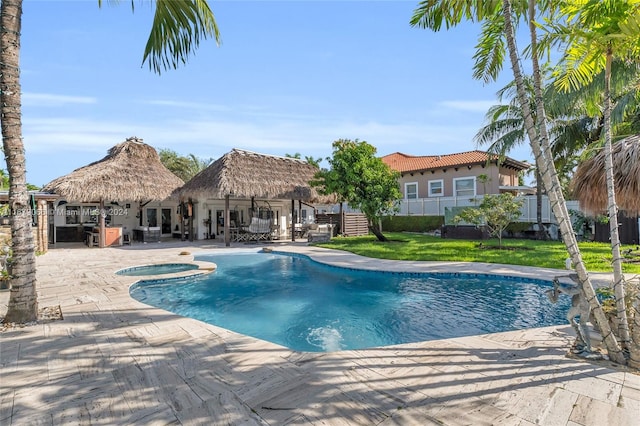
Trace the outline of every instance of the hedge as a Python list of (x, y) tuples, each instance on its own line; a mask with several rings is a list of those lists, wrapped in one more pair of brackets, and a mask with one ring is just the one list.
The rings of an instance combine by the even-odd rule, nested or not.
[(382, 230), (388, 232), (427, 232), (439, 229), (444, 223), (444, 216), (386, 216), (382, 218)]

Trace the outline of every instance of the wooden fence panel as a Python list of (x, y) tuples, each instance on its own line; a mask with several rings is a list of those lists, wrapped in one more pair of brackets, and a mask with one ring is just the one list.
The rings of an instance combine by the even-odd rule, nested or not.
[[(365, 215), (361, 213), (343, 212), (341, 221), (340, 214), (336, 213), (320, 214), (316, 214), (316, 223), (321, 224), (334, 224), (334, 235), (341, 234), (345, 236), (355, 236), (368, 235), (369, 231), (368, 226), (368, 222)], [(344, 230), (340, 228), (343, 223), (344, 225)]]
[(344, 229), (342, 233), (345, 236), (355, 236), (368, 235), (369, 231), (368, 226), (368, 221), (365, 215), (360, 213), (343, 213), (344, 222)]
[[(634, 217), (628, 217), (621, 213), (618, 214), (619, 231), (619, 236), (621, 244), (627, 244), (631, 245), (638, 244), (640, 239), (640, 220), (638, 216)], [(595, 222), (595, 236), (594, 240), (598, 242), (603, 242), (610, 243), (610, 225), (607, 223)]]

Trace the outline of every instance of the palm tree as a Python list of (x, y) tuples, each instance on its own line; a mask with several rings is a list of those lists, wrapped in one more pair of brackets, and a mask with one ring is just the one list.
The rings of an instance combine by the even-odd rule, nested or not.
[(163, 165), (173, 173), (185, 182), (187, 182), (197, 174), (208, 167), (213, 162), (213, 158), (206, 159), (198, 157), (193, 154), (189, 154), (186, 156), (182, 156), (170, 149), (159, 149), (158, 154)]
[[(590, 0), (586, 1), (568, 1), (563, 3), (560, 9), (567, 22), (553, 22), (548, 26), (555, 31), (551, 34), (566, 45), (562, 72), (558, 80), (558, 85), (566, 90), (572, 87), (578, 87), (592, 80), (594, 74), (604, 69), (604, 98), (603, 117), (605, 169), (608, 197), (608, 212), (613, 260), (614, 290), (618, 315), (618, 334), (624, 349), (631, 350), (631, 340), (625, 301), (624, 276), (622, 272), (622, 260), (618, 227), (618, 207), (616, 202), (612, 150), (612, 127), (611, 122), (612, 104), (611, 93), (612, 65), (615, 57), (631, 61), (640, 59), (640, 3), (636, 0)], [(640, 342), (636, 342), (634, 362), (640, 363)]]
[[(569, 92), (561, 92), (555, 84), (548, 86), (553, 94), (552, 100), (547, 104), (549, 117), (554, 117), (550, 131), (555, 164), (560, 176), (563, 189), (569, 191), (573, 174), (580, 162), (590, 157), (603, 148), (604, 118), (603, 109), (604, 69), (589, 83)], [(638, 113), (640, 106), (640, 64), (615, 60), (612, 65), (612, 91), (611, 96), (613, 108), (611, 114), (612, 138), (617, 139), (638, 133)], [(573, 110), (572, 114), (566, 113)]]
[[(511, 98), (508, 104), (499, 104), (491, 107), (485, 115), (488, 124), (482, 127), (476, 134), (474, 138), (478, 145), (489, 144), (488, 151), (498, 154), (502, 157), (506, 156), (510, 150), (524, 142), (526, 135), (522, 111), (518, 104), (514, 91), (514, 81), (497, 92), (498, 99), (501, 103), (506, 95)], [(548, 239), (548, 234), (542, 223), (542, 184), (538, 169), (534, 167), (536, 187), (536, 205), (537, 239)], [(532, 99), (533, 85), (527, 84), (528, 90)], [(526, 83), (531, 83), (531, 79), (525, 79)]]
[[(21, 20), (23, 0), (2, 0), (0, 7), (0, 109), (3, 145), (10, 183), (9, 204), (11, 211), (11, 226), (13, 259), (9, 268), (11, 289), (6, 322), (24, 323), (37, 320), (37, 303), (35, 267), (35, 250), (32, 232), (26, 178), (25, 153), (22, 135), (20, 70), (19, 65)], [(179, 2), (168, 0), (156, 0), (154, 20), (143, 57), (143, 63), (147, 62), (152, 70), (159, 73), (164, 69), (178, 67), (198, 46), (201, 40), (211, 36), (219, 43), (219, 33), (215, 18), (206, 0), (184, 0)], [(98, 0), (98, 5), (102, 5), (102, 0)]]
[[(591, 83), (569, 93), (561, 93), (555, 85), (546, 86), (544, 94), (545, 110), (547, 114), (554, 163), (559, 177), (563, 193), (568, 193), (571, 179), (582, 153), (595, 143), (599, 141), (604, 121), (598, 101), (602, 98), (601, 85)], [(526, 135), (522, 110), (519, 105), (514, 80), (497, 92), (497, 96), (500, 103), (491, 107), (485, 115), (486, 124), (476, 134), (474, 139), (478, 145), (490, 145), (487, 150), (505, 157), (511, 149), (525, 141)], [(636, 65), (618, 61), (613, 63), (618, 76), (615, 86), (616, 112), (612, 116), (616, 130), (624, 137), (624, 132), (632, 126), (633, 113), (639, 107), (640, 77), (640, 68)], [(541, 222), (542, 184), (538, 169), (533, 167), (537, 189), (537, 202), (539, 239), (547, 236)], [(534, 89), (532, 76), (527, 76), (524, 80), (527, 95), (531, 101), (531, 108), (535, 109)], [(544, 75), (551, 74), (548, 67)], [(505, 97), (508, 102), (503, 104)]]
[[(421, 2), (411, 21), (412, 25), (437, 30), (445, 23), (447, 27), (455, 26), (464, 19), (481, 22), (483, 30), (475, 57), (474, 76), (488, 80), (495, 79), (501, 68), (506, 46), (516, 84), (518, 100), (523, 111), (525, 126), (544, 185), (551, 202), (551, 206), (558, 223), (564, 243), (574, 263), (582, 291), (591, 308), (597, 323), (603, 334), (603, 339), (612, 360), (619, 363), (626, 363), (617, 341), (610, 331), (609, 325), (591, 283), (574, 235), (569, 214), (553, 161), (546, 125), (546, 116), (543, 103), (542, 81), (538, 57), (537, 34), (534, 20), (536, 9), (535, 0), (529, 0), (526, 9), (523, 2), (517, 2), (518, 9), (513, 10), (510, 0), (503, 0), (502, 3), (479, 0), (460, 1), (450, 0), (441, 1), (426, 0)], [(535, 119), (530, 106), (530, 99), (527, 95), (517, 47), (513, 19), (517, 22), (525, 15), (529, 25), (529, 30), (531, 37), (530, 54), (532, 63), (536, 110)], [(540, 6), (547, 11), (553, 3), (544, 1)]]

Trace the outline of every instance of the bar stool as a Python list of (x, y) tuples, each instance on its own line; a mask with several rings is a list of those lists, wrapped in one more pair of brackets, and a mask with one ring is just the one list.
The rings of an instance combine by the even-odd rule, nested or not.
[(99, 246), (99, 233), (98, 233), (93, 232), (88, 235), (88, 246), (90, 247)]

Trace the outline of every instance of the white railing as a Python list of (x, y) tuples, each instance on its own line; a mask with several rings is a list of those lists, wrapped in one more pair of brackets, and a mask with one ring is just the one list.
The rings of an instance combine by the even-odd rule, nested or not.
[[(400, 205), (400, 210), (397, 215), (408, 216), (406, 215), (429, 216), (445, 216), (445, 208), (458, 207), (467, 207), (476, 206), (481, 203), (482, 197), (439, 197), (408, 200), (401, 200)], [(523, 204), (521, 210), (521, 215), (517, 222), (537, 222), (537, 204), (535, 196), (524, 196), (518, 198), (523, 200)], [(542, 196), (542, 219), (543, 223), (556, 223), (552, 213), (548, 196)], [(566, 202), (568, 210), (580, 210), (578, 201), (571, 200)]]
[[(441, 197), (425, 198), (408, 200), (404, 199), (400, 201), (399, 205), (400, 211), (395, 215), (404, 216), (445, 216), (445, 208), (458, 207), (467, 207), (476, 206), (480, 204), (482, 200), (482, 196), (474, 197)], [(523, 204), (521, 210), (521, 215), (517, 221), (524, 222), (536, 223), (537, 203), (535, 196), (522, 196), (516, 198), (523, 199)], [(542, 223), (557, 223), (552, 213), (548, 196), (542, 196)], [(566, 200), (568, 210), (580, 211), (579, 201)], [(323, 205), (322, 211), (330, 213), (335, 213), (339, 212), (339, 205)], [(343, 211), (348, 212), (358, 212), (344, 203), (343, 206)]]

